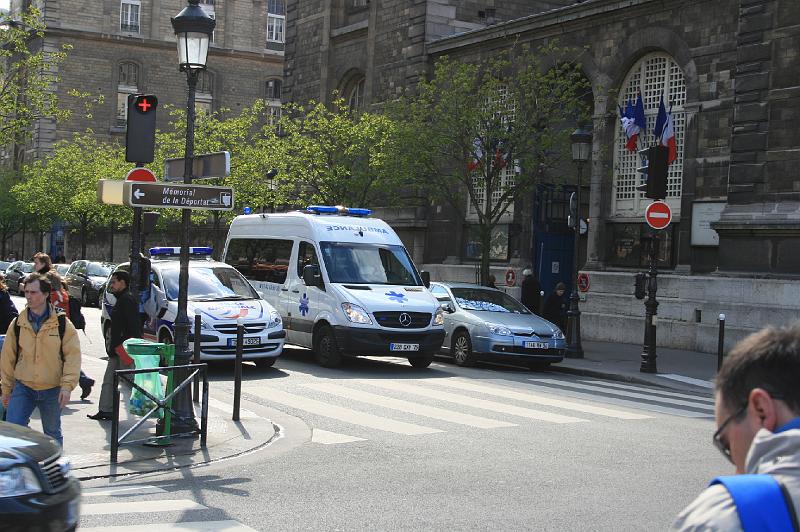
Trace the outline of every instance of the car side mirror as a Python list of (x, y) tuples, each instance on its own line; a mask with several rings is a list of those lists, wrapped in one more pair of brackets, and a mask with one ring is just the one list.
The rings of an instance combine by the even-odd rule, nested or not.
[(430, 272), (426, 271), (421, 271), (420, 273), (423, 283), (426, 288), (430, 288)]
[(324, 283), (322, 278), (321, 271), (318, 265), (306, 265), (303, 269), (303, 279), (304, 283), (308, 286), (315, 286), (319, 288), (324, 288)]
[(443, 310), (448, 313), (453, 313), (456, 311), (455, 310), (452, 305), (448, 302), (444, 302), (440, 304), (440, 305)]

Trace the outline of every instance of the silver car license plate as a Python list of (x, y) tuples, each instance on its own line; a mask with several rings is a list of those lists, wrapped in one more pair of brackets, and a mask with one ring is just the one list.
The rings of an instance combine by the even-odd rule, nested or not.
[[(243, 345), (257, 345), (261, 343), (260, 337), (243, 337)], [(228, 338), (228, 346), (233, 348), (236, 344), (236, 338)]]
[(419, 343), (390, 343), (390, 351), (419, 351)]
[(524, 346), (525, 348), (534, 349), (548, 349), (549, 345), (545, 342), (524, 341)]

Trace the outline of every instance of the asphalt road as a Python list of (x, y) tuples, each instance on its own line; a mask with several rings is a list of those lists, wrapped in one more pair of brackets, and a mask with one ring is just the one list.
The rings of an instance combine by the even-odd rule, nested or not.
[[(461, 369), (440, 358), (428, 370), (416, 370), (400, 359), (353, 359), (336, 371), (318, 367), (307, 350), (289, 347), (273, 369), (244, 368), (244, 398), (260, 407), (258, 413), (280, 425), (285, 436), (266, 449), (234, 460), (173, 472), (87, 482), (81, 527), (110, 530), (211, 530), (653, 530), (666, 529), (677, 512), (716, 475), (732, 472), (711, 444), (713, 406), (711, 397), (548, 372), (536, 373), (517, 368), (487, 365)], [(103, 356), (98, 309), (85, 309), (88, 327), (83, 356)], [(232, 390), (232, 365), (225, 363), (213, 366), (211, 394)]]

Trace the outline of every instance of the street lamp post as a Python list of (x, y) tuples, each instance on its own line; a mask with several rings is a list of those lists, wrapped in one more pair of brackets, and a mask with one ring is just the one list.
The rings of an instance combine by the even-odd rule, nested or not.
[(580, 225), (581, 219), (581, 193), (583, 165), (589, 160), (591, 153), (592, 133), (579, 128), (571, 134), (572, 160), (577, 164), (577, 184), (575, 218), (573, 227), (574, 231), (574, 251), (572, 281), (572, 290), (570, 298), (570, 306), (567, 313), (568, 321), (568, 343), (565, 356), (572, 358), (583, 358), (584, 354), (582, 350), (578, 286)]
[[(188, 5), (176, 16), (170, 19), (176, 35), (180, 72), (186, 72), (188, 88), (186, 115), (186, 131), (184, 183), (191, 184), (192, 179), (194, 140), (195, 104), (196, 85), (199, 73), (205, 69), (209, 44), (215, 25), (215, 20), (207, 15), (199, 5), (199, 0), (188, 0)], [(188, 346), (188, 339), (190, 324), (187, 311), (189, 260), (189, 240), (191, 209), (183, 209), (182, 213), (178, 308), (174, 324), (176, 353), (175, 365), (189, 364), (191, 356)], [(173, 401), (173, 407), (181, 419), (173, 421), (173, 432), (180, 433), (198, 429), (190, 394), (190, 387), (185, 387)], [(186, 378), (187, 372), (175, 376), (178, 382)], [(196, 332), (194, 341), (199, 341), (199, 331)]]
[[(278, 175), (279, 171), (278, 169), (274, 168), (265, 173), (265, 177), (267, 180), (270, 193), (270, 213), (275, 213), (275, 201), (274, 197), (275, 191), (275, 185), (274, 178)], [(262, 205), (262, 214), (265, 210), (265, 205)]]

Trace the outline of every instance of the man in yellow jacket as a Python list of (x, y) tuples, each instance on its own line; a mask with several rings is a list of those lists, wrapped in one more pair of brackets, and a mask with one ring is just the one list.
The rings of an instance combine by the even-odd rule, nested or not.
[[(27, 427), (34, 408), (38, 407), (44, 432), (63, 445), (61, 429), (61, 409), (69, 402), (71, 393), (78, 383), (81, 361), (80, 343), (76, 330), (68, 319), (64, 320), (65, 324), (63, 340), (59, 332), (59, 322), (55, 308), (49, 302), (51, 286), (47, 278), (39, 274), (31, 274), (26, 279), (24, 289), (27, 305), (9, 328), (0, 355), (0, 376), (2, 388), (2, 400), (7, 412), (7, 421)], [(15, 322), (18, 327), (20, 337), (17, 341)]]

